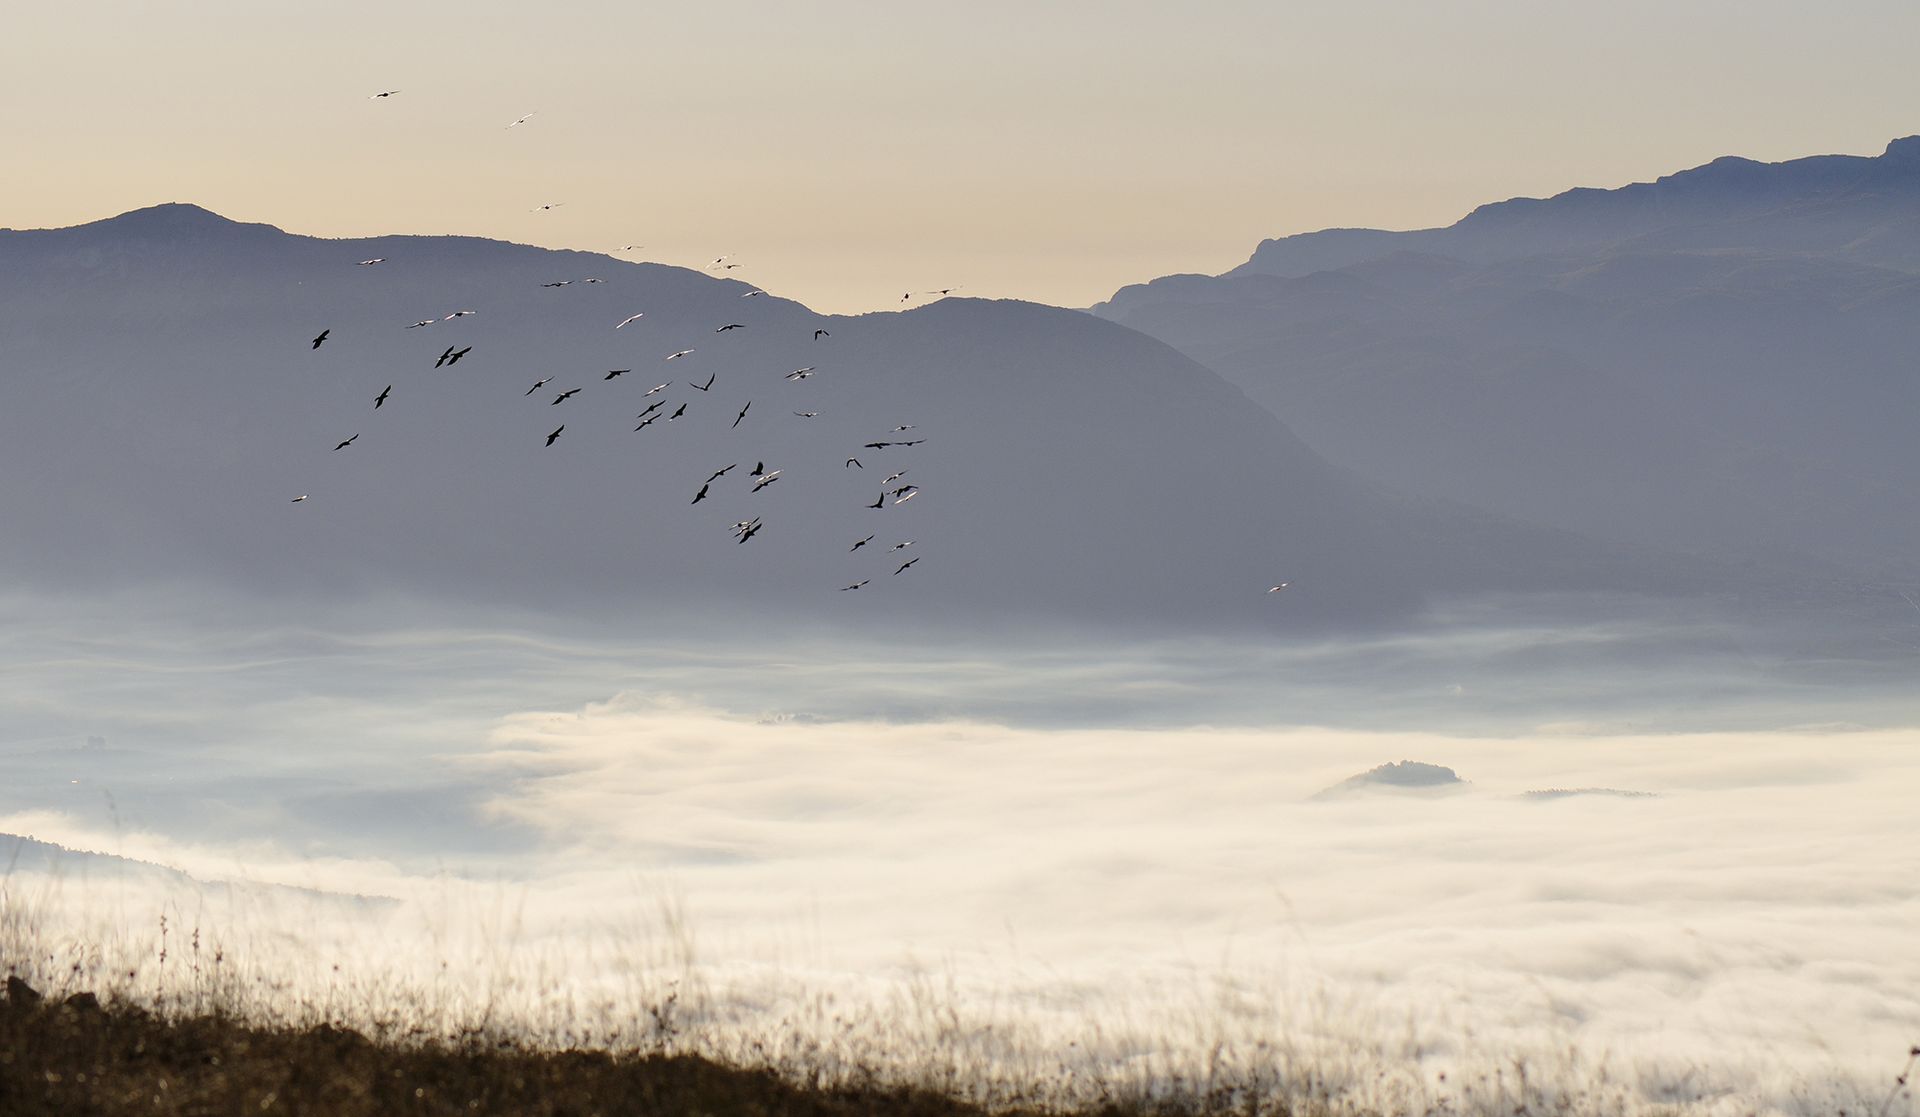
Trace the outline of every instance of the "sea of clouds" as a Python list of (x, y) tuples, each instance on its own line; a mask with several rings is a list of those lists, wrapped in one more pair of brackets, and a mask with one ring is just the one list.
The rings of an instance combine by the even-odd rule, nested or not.
[[(396, 901), (363, 905), (300, 894), (160, 885), (100, 862), (7, 876), (6, 904), (49, 950), (32, 964), (54, 980), (67, 952), (150, 993), (180, 976), (187, 927), (222, 945), (224, 967), (291, 1003), (364, 1024), (387, 1007), (612, 1043), (662, 1029), (650, 1007), (672, 999), (685, 1040), (756, 1057), (947, 1061), (975, 1076), (1076, 1081), (1267, 1061), (1319, 1072), (1355, 1097), (1436, 1090), (1526, 1063), (1537, 1080), (1616, 1088), (1634, 1102), (1808, 1110), (1885, 1089), (1920, 1032), (1919, 719), (1887, 661), (1722, 637), (1661, 639), (1657, 622), (1456, 629), (1308, 647), (1041, 648), (1021, 653), (830, 640), (629, 642), (506, 634), (500, 629), (184, 625), (158, 618), (104, 629), (16, 613), (3, 660), (8, 726), (0, 830), (182, 868), (201, 880), (264, 881)], [(1439, 791), (1320, 795), (1354, 773), (1403, 758), (1450, 766), (1467, 782)], [(156, 961), (163, 914), (174, 946), (171, 976)], [(1529, 796), (1553, 788), (1647, 793)]]

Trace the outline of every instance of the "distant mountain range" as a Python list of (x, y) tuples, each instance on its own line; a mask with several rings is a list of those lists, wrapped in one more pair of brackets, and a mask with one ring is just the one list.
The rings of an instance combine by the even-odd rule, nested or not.
[[(0, 231), (0, 349), (10, 376), (0, 430), (0, 574), (28, 589), (139, 590), (187, 586), (315, 604), (360, 599), (469, 603), (589, 617), (634, 630), (672, 619), (721, 627), (777, 617), (865, 624), (1085, 624), (1288, 632), (1395, 621), (1448, 594), (1541, 591), (1702, 592), (1729, 584), (1723, 567), (1532, 525), (1455, 500), (1405, 496), (1324, 460), (1242, 390), (1158, 341), (1076, 311), (957, 298), (905, 312), (828, 318), (739, 282), (661, 265), (461, 237), (305, 238), (174, 203), (64, 230)], [(780, 479), (752, 492), (756, 463)], [(755, 536), (741, 543), (731, 525), (757, 520)]]
[(1245, 264), (1219, 276), (1172, 276), (1122, 290), (1092, 313), (1159, 338), (1239, 385), (1331, 461), (1398, 490), (1481, 505), (1497, 512), (1600, 539), (1827, 577), (1911, 586), (1920, 578), (1920, 150), (1920, 136), (1894, 141), (1880, 157), (1826, 156), (1769, 164), (1728, 157), (1648, 183), (1485, 205), (1448, 228), (1401, 232), (1341, 228), (1265, 241)]

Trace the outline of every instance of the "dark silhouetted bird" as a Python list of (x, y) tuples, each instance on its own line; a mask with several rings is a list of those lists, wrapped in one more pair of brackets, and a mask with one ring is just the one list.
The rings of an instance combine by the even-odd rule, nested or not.
[(856, 542), (850, 549), (850, 553), (857, 550), (871, 542), (876, 536), (870, 533), (870, 535)]
[(330, 328), (324, 330), (312, 340), (311, 348), (317, 350), (330, 334)]
[(702, 485), (691, 502), (691, 504), (696, 504), (707, 498), (710, 482)]
[(549, 447), (556, 441), (565, 428), (565, 424), (563, 424), (547, 436), (544, 444)]
[(654, 414), (654, 416), (646, 418), (634, 429), (637, 432), (659, 420), (660, 416)]
[(917, 557), (907, 561), (893, 572), (896, 576), (921, 560)]
[(546, 377), (538, 380), (529, 388), (525, 394), (529, 396), (551, 381), (551, 377)]
[(392, 389), (392, 385), (388, 385), (375, 399), (375, 407), (377, 411), (388, 398)]
[(551, 401), (550, 406), (559, 404), (579, 393), (582, 389), (577, 388), (570, 390), (566, 390), (556, 396), (555, 400)]
[(434, 367), (439, 368), (446, 364), (452, 356), (457, 346), (453, 345), (449, 345), (443, 352), (438, 359)]
[(753, 477), (758, 477), (762, 475), (764, 471), (764, 461), (757, 461), (753, 469), (749, 472), (748, 476)]
[(803, 412), (794, 412), (793, 414), (798, 417), (809, 418), (817, 417), (820, 413), (816, 411), (807, 411)]
[(815, 371), (814, 367), (810, 366), (805, 368), (799, 369), (786, 375), (786, 379), (797, 381), (809, 378)]
[(816, 329), (813, 336), (816, 341), (823, 337), (830, 336), (830, 331), (823, 329)]
[(557, 288), (571, 285), (572, 281), (567, 280), (558, 281), (543, 283), (542, 288)]
[(858, 590), (868, 584), (871, 579), (864, 579), (861, 581), (847, 586), (841, 587), (841, 592)]
[(343, 441), (336, 445), (333, 449), (335, 451), (348, 447), (360, 436), (357, 432), (356, 434), (348, 439)]
[(397, 94), (401, 90), (390, 90), (381, 92), (371, 95), (369, 99), (380, 99), (389, 98)]
[(730, 429), (736, 428), (749, 410), (751, 406), (751, 401), (749, 401), (740, 411), (731, 425)]
[(738, 463), (733, 463), (728, 466), (716, 471), (708, 477), (707, 484), (722, 477), (732, 469), (736, 467)]
[(863, 464), (856, 458), (850, 457), (845, 461), (843, 468), (848, 467), (864, 468)]
[(631, 371), (631, 369), (614, 369), (607, 372), (603, 379), (609, 381)]
[(640, 413), (635, 418), (642, 419), (652, 412), (663, 406), (666, 401), (662, 400), (657, 400), (650, 404)]
[(716, 333), (725, 332), (741, 328), (745, 328), (745, 324), (735, 323), (730, 323), (716, 329)]
[(684, 415), (688, 406), (684, 403), (677, 408), (675, 412), (668, 416), (668, 421), (671, 422)]
[(449, 367), (455, 364), (465, 356), (472, 350), (472, 346), (468, 346), (452, 352), (446, 361)]
[(363, 260), (357, 262), (357, 266), (374, 266), (385, 262), (387, 258), (381, 257), (376, 257)]
[(708, 381), (704, 384), (699, 384), (689, 383), (689, 387), (705, 392), (710, 390), (718, 374), (711, 374)]
[(875, 503), (866, 507), (877, 509), (884, 509), (885, 503), (886, 493), (882, 492), (876, 499)]

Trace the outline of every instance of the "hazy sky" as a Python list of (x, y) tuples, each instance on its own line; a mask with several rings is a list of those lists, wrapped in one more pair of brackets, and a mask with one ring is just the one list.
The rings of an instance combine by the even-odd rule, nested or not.
[(171, 199), (316, 235), (455, 232), (601, 250), (639, 241), (649, 258), (696, 265), (728, 252), (746, 266), (733, 273), (829, 311), (897, 306), (902, 292), (963, 284), (967, 293), (1086, 305), (1121, 284), (1175, 271), (1217, 271), (1241, 261), (1261, 237), (1349, 223), (1402, 228), (1448, 222), (1482, 201), (1642, 179), (1732, 152), (1767, 159), (1828, 152), (1875, 153), (1892, 137), (1919, 131), (1908, 45), (1920, 36), (1920, 5), (1872, 0), (1835, 7), (1763, 0), (1544, 2), (1091, 2), (634, 4), (601, 0), (538, 7), (504, 3), (211, 3), (10, 4), (0, 48), (0, 227), (68, 225)]

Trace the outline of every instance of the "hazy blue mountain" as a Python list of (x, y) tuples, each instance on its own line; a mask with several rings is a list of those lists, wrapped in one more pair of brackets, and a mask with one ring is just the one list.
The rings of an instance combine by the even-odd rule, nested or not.
[[(1157, 341), (1081, 313), (1012, 302), (952, 299), (904, 313), (827, 318), (734, 281), (673, 267), (468, 238), (315, 239), (170, 204), (71, 229), (0, 233), (0, 324), (9, 399), (0, 414), (0, 570), (16, 587), (138, 591), (178, 584), (289, 600), (430, 599), (588, 616), (638, 629), (658, 619), (775, 617), (973, 623), (1090, 621), (1198, 628), (1249, 625), (1280, 630), (1403, 617), (1437, 595), (1486, 591), (1621, 589), (1687, 593), (1717, 584), (1717, 571), (1536, 528), (1446, 501), (1401, 498), (1324, 461), (1239, 389)], [(648, 401), (686, 415), (634, 431)], [(918, 485), (912, 501), (869, 508), (881, 490)], [(781, 479), (756, 494), (748, 473), (761, 461)], [(761, 534), (738, 544), (729, 525), (757, 517)], [(731, 464), (701, 504), (691, 502), (709, 474)], [(472, 348), (458, 364), (434, 367), (449, 346)]]
[(1164, 340), (1240, 385), (1329, 459), (1398, 489), (1456, 500), (1592, 536), (1740, 562), (1780, 563), (1810, 574), (1908, 581), (1920, 576), (1920, 373), (1920, 137), (1895, 141), (1881, 157), (1827, 156), (1773, 164), (1726, 158), (1649, 183), (1486, 205), (1448, 228), (1403, 233), (1339, 229), (1264, 242), (1245, 265), (1218, 277), (1176, 276), (1125, 289), (1093, 312)]

